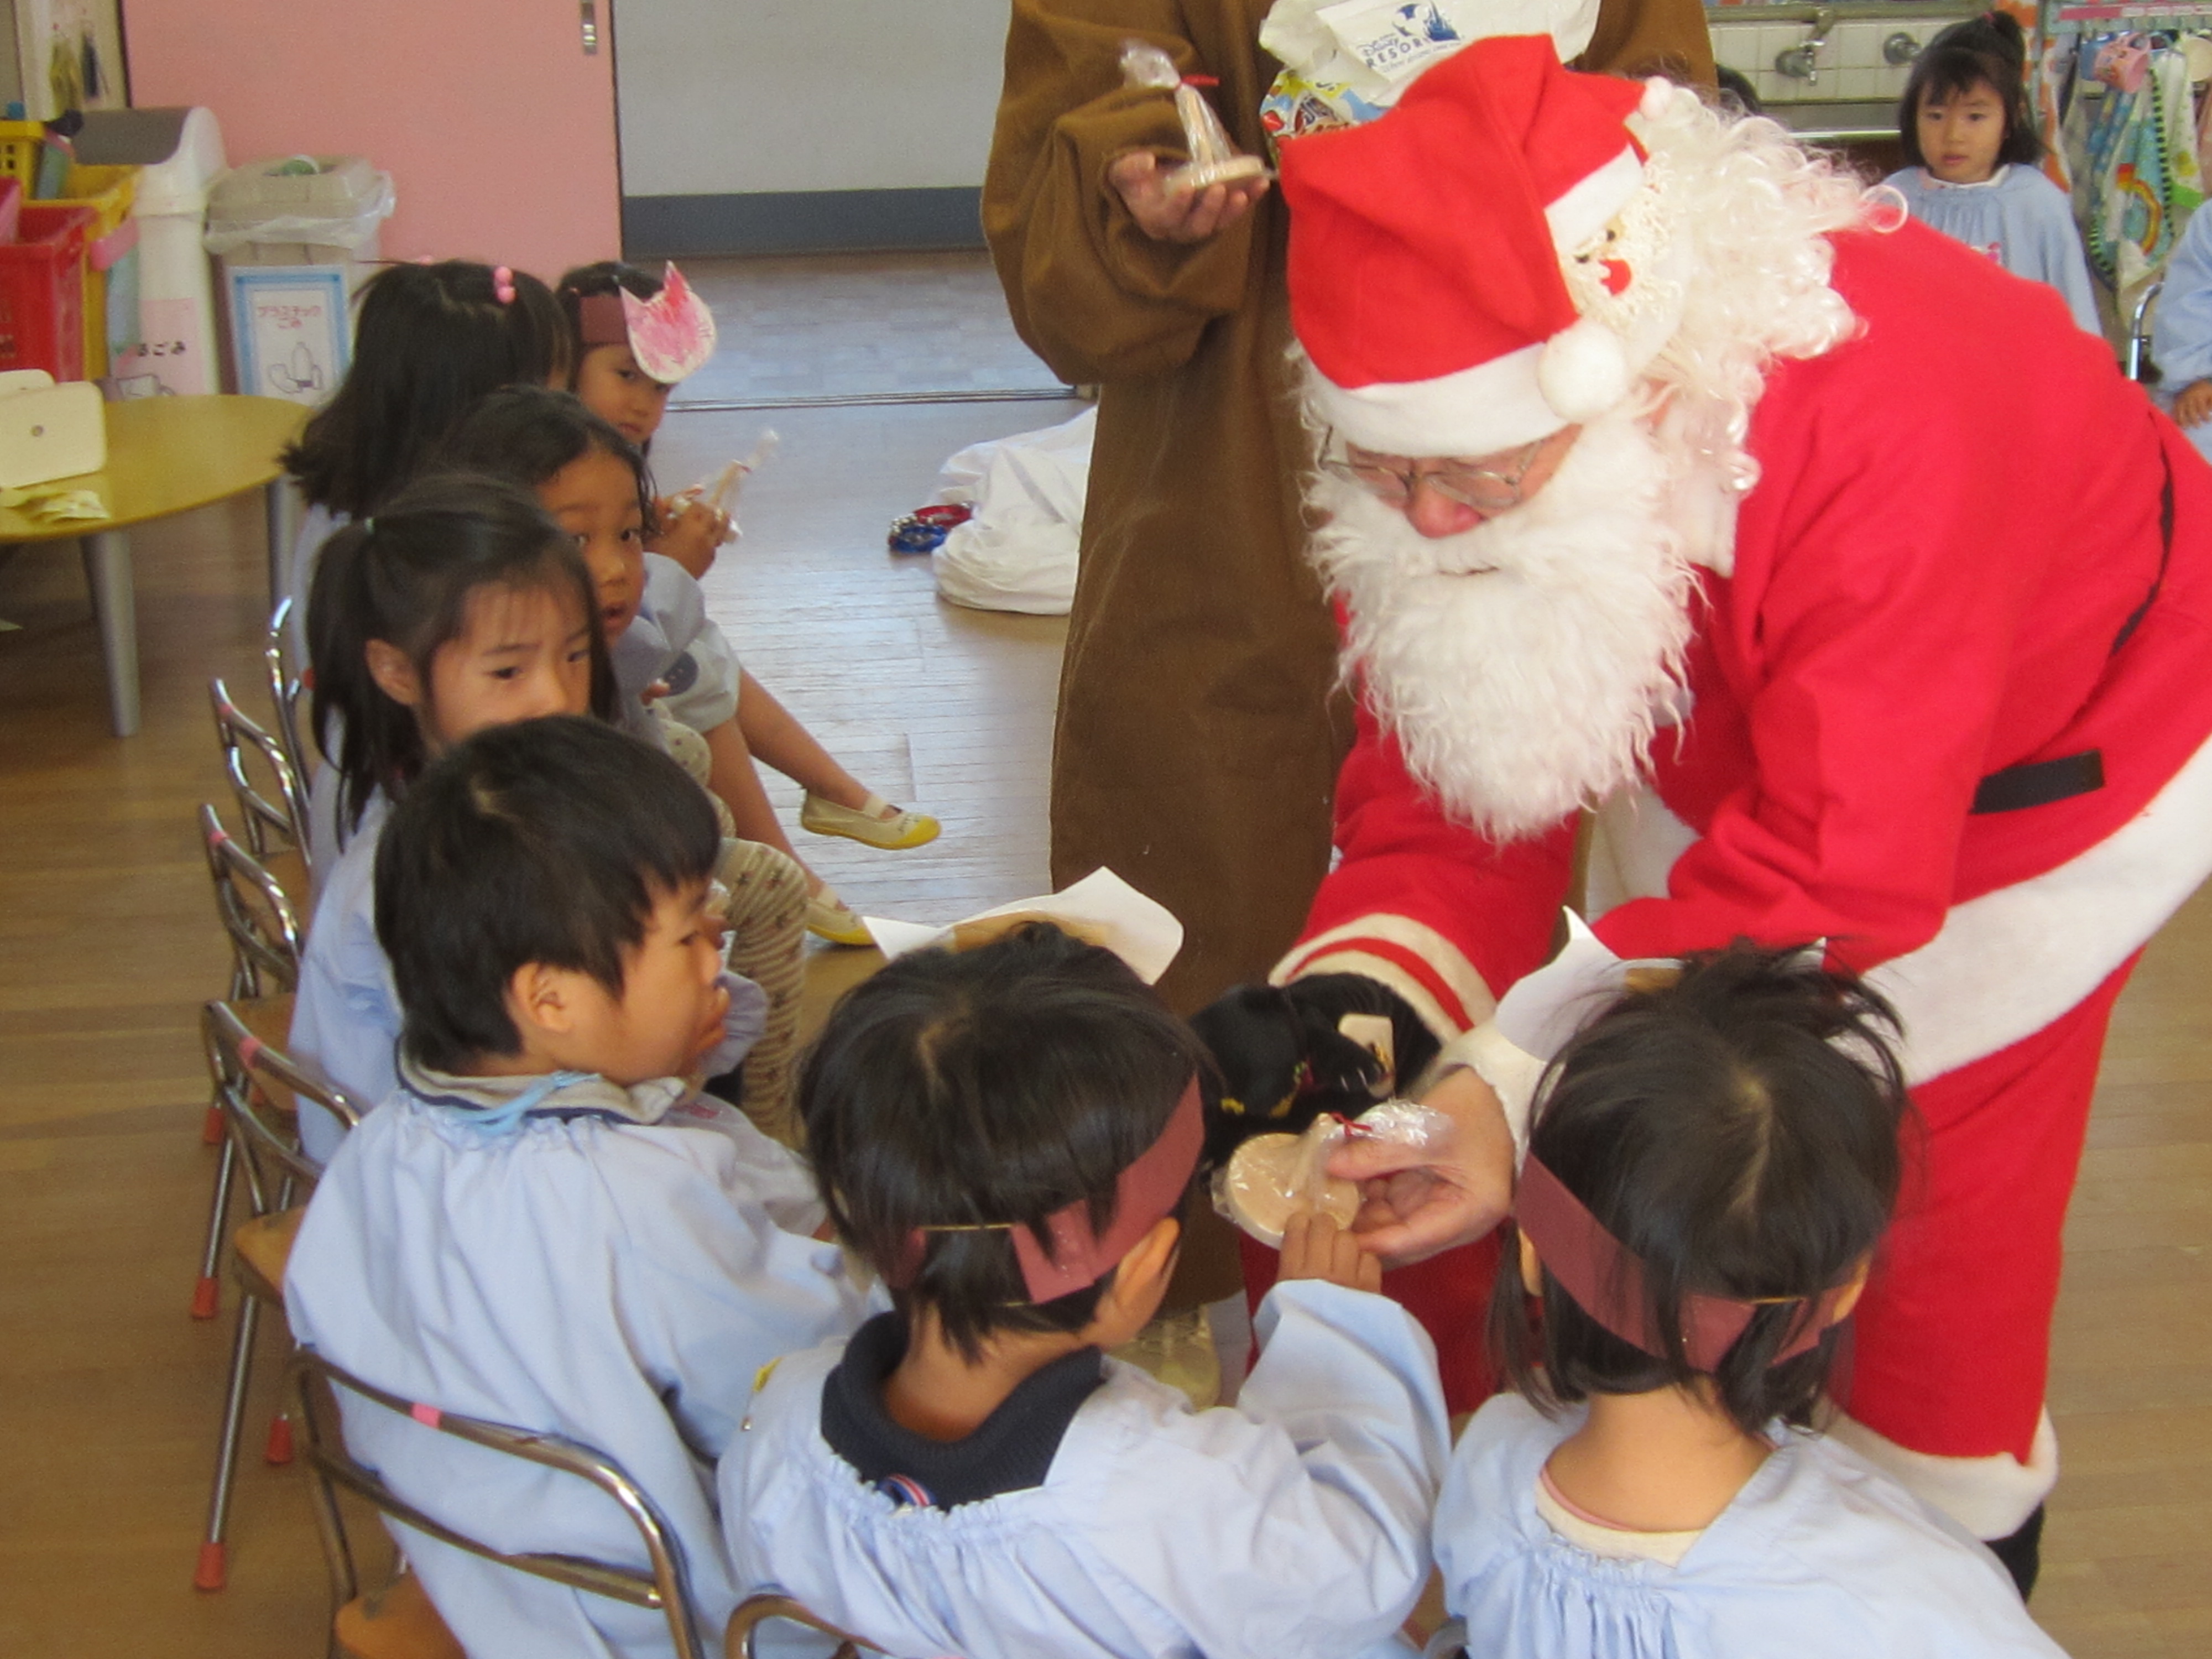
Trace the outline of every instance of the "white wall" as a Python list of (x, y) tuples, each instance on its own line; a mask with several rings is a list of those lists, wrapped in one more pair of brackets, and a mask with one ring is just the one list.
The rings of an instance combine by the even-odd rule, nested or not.
[(980, 185), (1000, 80), (1009, 0), (614, 0), (623, 195), (627, 197)]

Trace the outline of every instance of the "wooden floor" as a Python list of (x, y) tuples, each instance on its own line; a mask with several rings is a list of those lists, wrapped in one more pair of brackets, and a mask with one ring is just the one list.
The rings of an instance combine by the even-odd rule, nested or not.
[[(227, 971), (189, 814), (221, 789), (204, 696), (209, 673), (256, 689), (263, 557), (258, 509), (238, 506), (137, 533), (147, 726), (131, 741), (110, 738), (81, 573), (63, 554), (27, 550), (1, 566), (0, 699), (0, 1656), (65, 1659), (270, 1659), (319, 1652), (325, 1592), (298, 1471), (245, 1460), (235, 1508), (231, 1589), (210, 1595), (190, 1589), (228, 1329), (186, 1316), (211, 1160), (196, 1134), (204, 1084), (192, 1017)], [(1044, 879), (1042, 811), (1059, 624), (952, 610), (934, 601), (926, 562), (884, 554), (885, 520), (927, 498), (939, 460), (966, 442), (1064, 418), (1073, 406), (1033, 403), (676, 415), (655, 448), (665, 483), (689, 483), (775, 425), (785, 445), (746, 501), (747, 538), (709, 578), (710, 602), (751, 667), (883, 793), (927, 806), (946, 823), (940, 843), (903, 855), (802, 837), (802, 849), (861, 909), (933, 921), (1039, 890)], [(2072, 1652), (2096, 1659), (2212, 1653), (2212, 902), (2199, 900), (2157, 941), (2118, 1010), (2073, 1220), (2052, 1394), (2065, 1458), (2035, 1610)], [(823, 262), (839, 341), (896, 359), (910, 276), (893, 268), (875, 307), (848, 303), (884, 265)], [(997, 341), (969, 255), (922, 261), (936, 315)], [(815, 959), (822, 992), (865, 969), (868, 953), (821, 951)], [(776, 278), (801, 286), (806, 272), (780, 261)]]

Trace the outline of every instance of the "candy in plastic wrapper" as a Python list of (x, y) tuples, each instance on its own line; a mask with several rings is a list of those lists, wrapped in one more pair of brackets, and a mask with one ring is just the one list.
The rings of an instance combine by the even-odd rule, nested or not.
[(1361, 1115), (1346, 1130), (1348, 1138), (1389, 1142), (1432, 1154), (1443, 1151), (1452, 1128), (1451, 1120), (1436, 1109), (1407, 1099), (1392, 1098)]
[(1184, 133), (1189, 161), (1164, 175), (1169, 189), (1185, 192), (1265, 175), (1267, 169), (1261, 159), (1238, 151), (1197, 86), (1184, 80), (1164, 50), (1139, 40), (1126, 42), (1121, 59), (1126, 81), (1132, 87), (1171, 91)]
[(1330, 1215), (1340, 1227), (1348, 1227), (1358, 1212), (1360, 1195), (1356, 1183), (1326, 1176), (1327, 1158), (1344, 1139), (1347, 1128), (1341, 1119), (1326, 1115), (1316, 1119), (1303, 1135), (1279, 1133), (1257, 1136), (1243, 1142), (1213, 1178), (1213, 1198), (1218, 1212), (1260, 1243), (1279, 1249), (1290, 1218), (1303, 1209), (1318, 1209)]

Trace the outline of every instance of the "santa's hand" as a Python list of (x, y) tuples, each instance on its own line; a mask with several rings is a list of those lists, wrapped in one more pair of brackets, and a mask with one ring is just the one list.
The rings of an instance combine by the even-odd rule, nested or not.
[(1315, 1279), (1351, 1289), (1380, 1294), (1382, 1264), (1375, 1255), (1364, 1249), (1353, 1234), (1340, 1231), (1333, 1218), (1320, 1210), (1303, 1208), (1292, 1214), (1285, 1224), (1279, 1257), (1279, 1280)]
[(1498, 1095), (1474, 1072), (1462, 1068), (1449, 1073), (1420, 1101), (1450, 1123), (1440, 1146), (1414, 1146), (1379, 1139), (1348, 1139), (1329, 1160), (1328, 1175), (1359, 1182), (1363, 1199), (1352, 1232), (1362, 1249), (1395, 1266), (1411, 1263), (1480, 1238), (1510, 1210), (1515, 1169), (1514, 1141)]
[(2198, 427), (2212, 416), (2212, 378), (2194, 381), (2176, 396), (2172, 415), (2177, 423), (2185, 428)]
[(1119, 195), (1143, 234), (1155, 240), (1194, 243), (1202, 241), (1236, 223), (1267, 190), (1269, 182), (1264, 176), (1194, 190), (1171, 185), (1159, 157), (1148, 151), (1135, 151), (1116, 158), (1106, 169), (1107, 184)]

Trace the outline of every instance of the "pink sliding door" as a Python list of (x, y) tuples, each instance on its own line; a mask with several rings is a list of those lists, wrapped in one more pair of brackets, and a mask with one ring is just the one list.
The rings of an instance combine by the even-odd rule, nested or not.
[[(567, 265), (619, 253), (619, 198), (609, 0), (124, 0), (133, 102), (140, 106), (206, 105), (216, 112), (232, 162), (298, 152), (362, 154), (395, 178), (398, 209), (384, 229), (386, 257), (470, 256), (535, 271), (550, 281)], [(593, 14), (598, 52), (585, 51), (586, 15)]]

